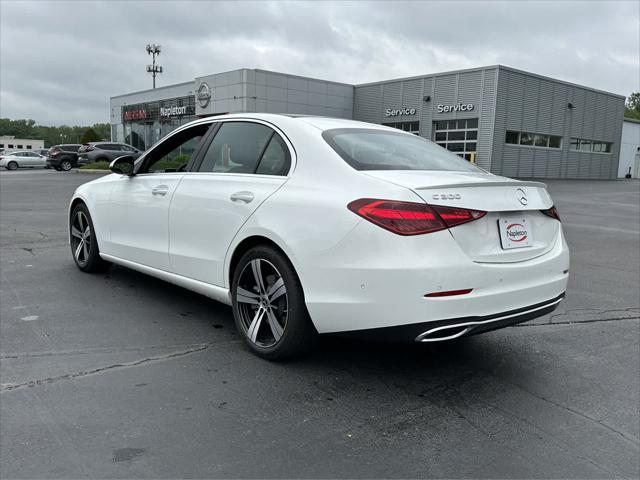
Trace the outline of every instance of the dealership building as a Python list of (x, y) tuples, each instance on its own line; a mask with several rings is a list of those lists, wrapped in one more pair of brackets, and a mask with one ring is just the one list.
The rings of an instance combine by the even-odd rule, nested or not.
[(575, 178), (612, 179), (618, 176), (625, 97), (611, 93), (499, 65), (354, 85), (256, 69), (242, 69), (195, 78), (193, 81), (112, 97), (110, 103), (111, 112), (112, 140), (130, 143), (139, 148), (147, 148), (176, 127), (197, 118), (227, 113), (260, 112), (317, 115), (352, 119), (394, 127), (429, 139), (496, 174), (526, 178)]

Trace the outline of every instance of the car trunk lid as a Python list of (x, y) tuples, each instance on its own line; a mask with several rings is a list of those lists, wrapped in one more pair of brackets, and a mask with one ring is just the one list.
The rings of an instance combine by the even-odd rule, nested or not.
[(367, 175), (411, 189), (428, 204), (486, 211), (486, 215), (479, 219), (448, 229), (458, 245), (474, 262), (491, 263), (505, 263), (523, 261), (542, 255), (552, 248), (560, 231), (560, 222), (541, 212), (550, 208), (554, 205), (543, 183), (515, 180), (486, 173), (427, 171), (365, 171)]

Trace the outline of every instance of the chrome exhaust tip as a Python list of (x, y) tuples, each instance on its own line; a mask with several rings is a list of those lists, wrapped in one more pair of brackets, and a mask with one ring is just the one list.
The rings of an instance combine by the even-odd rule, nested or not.
[(435, 342), (451, 340), (455, 339), (467, 334), (473, 330), (473, 327), (466, 324), (460, 324), (458, 325), (450, 325), (434, 328), (422, 333), (415, 338), (415, 342)]

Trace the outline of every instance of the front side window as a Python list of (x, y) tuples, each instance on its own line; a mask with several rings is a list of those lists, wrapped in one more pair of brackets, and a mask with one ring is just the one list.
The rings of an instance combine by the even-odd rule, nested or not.
[(194, 155), (201, 140), (210, 128), (211, 124), (200, 124), (178, 132), (170, 136), (147, 154), (144, 158), (143, 164), (139, 168), (138, 174), (151, 173), (169, 173), (179, 171), (184, 171), (188, 163)]
[(286, 175), (289, 169), (290, 161), (288, 150), (282, 139), (270, 128), (262, 124), (246, 122), (226, 122), (220, 127), (206, 153), (198, 170), (200, 172), (254, 174)]
[(439, 147), (432, 142), (418, 136), (373, 129), (334, 129), (325, 131), (322, 135), (325, 140), (350, 166), (357, 170), (427, 170), (483, 172), (457, 155)]

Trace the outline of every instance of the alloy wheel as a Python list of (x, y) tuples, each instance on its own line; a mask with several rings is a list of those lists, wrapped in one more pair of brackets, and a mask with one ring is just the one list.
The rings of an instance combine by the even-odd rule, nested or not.
[(61, 165), (62, 170), (67, 171), (69, 171), (72, 167), (71, 163), (68, 161), (63, 161)]
[(16, 170), (18, 168), (18, 164), (17, 163), (12, 161), (13, 162), (9, 162), (7, 166), (8, 170)]
[(289, 304), (286, 286), (283, 277), (272, 263), (262, 258), (255, 258), (246, 264), (239, 277), (235, 293), (242, 328), (248, 339), (254, 344), (261, 347), (273, 347), (282, 337), (287, 325)]
[(91, 229), (87, 216), (82, 210), (76, 212), (71, 225), (71, 245), (75, 260), (81, 266), (85, 266), (88, 261), (92, 242)]

